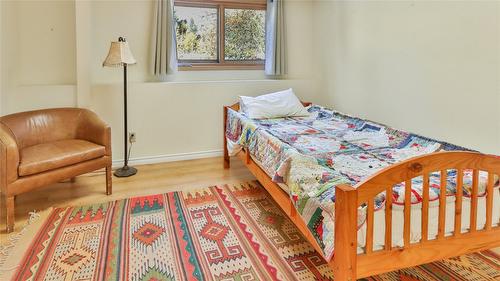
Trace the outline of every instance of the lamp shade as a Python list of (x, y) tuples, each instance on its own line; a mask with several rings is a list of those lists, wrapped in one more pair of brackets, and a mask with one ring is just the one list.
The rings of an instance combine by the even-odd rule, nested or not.
[(122, 66), (125, 64), (129, 65), (137, 63), (133, 56), (128, 44), (124, 38), (120, 37), (118, 41), (112, 42), (107, 56), (103, 63), (103, 66), (113, 67), (117, 67)]

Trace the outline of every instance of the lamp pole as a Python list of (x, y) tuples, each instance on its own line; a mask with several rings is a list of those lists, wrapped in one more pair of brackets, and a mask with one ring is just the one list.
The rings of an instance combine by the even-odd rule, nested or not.
[(128, 167), (128, 156), (129, 158), (128, 151), (128, 120), (127, 115), (128, 117), (127, 111), (128, 107), (127, 102), (127, 65), (125, 62), (123, 66), (124, 70), (124, 140), (125, 138), (124, 145), (124, 158), (125, 156), (124, 167)]
[[(137, 169), (128, 166), (129, 157), (128, 152), (128, 120), (127, 115), (128, 117), (127, 111), (128, 107), (127, 102), (127, 63), (123, 63), (124, 75), (123, 80), (124, 78), (124, 136), (124, 166), (121, 168), (115, 171), (114, 175), (118, 177), (128, 177), (137, 174)], [(118, 42), (126, 42), (125, 38), (119, 37)]]

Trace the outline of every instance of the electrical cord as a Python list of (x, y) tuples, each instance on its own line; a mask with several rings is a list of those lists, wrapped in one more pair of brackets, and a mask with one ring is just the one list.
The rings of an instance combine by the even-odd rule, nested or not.
[(127, 159), (130, 160), (131, 151), (133, 144), (134, 143), (130, 141), (130, 138), (129, 140), (129, 144), (130, 144), (128, 152)]

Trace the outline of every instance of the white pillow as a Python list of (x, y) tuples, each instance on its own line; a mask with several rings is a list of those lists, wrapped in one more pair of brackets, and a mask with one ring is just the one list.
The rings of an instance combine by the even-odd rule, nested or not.
[(282, 91), (263, 95), (256, 97), (240, 96), (240, 111), (244, 113), (248, 118), (255, 119), (264, 119), (273, 118), (307, 116), (310, 114), (294, 94), (292, 89)]

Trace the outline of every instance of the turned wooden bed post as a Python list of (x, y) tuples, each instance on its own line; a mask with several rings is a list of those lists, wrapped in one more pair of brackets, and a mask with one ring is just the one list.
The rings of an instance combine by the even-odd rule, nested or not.
[(335, 194), (335, 234), (334, 241), (335, 249), (334, 256), (332, 260), (335, 280), (344, 281), (353, 281), (357, 279), (357, 274), (356, 270), (357, 266), (357, 224), (358, 194), (356, 189), (348, 185), (340, 185), (336, 187)]
[(223, 165), (224, 169), (226, 169), (230, 168), (230, 159), (227, 147), (226, 131), (227, 125), (227, 116), (228, 108), (229, 107), (225, 106), (223, 108)]

